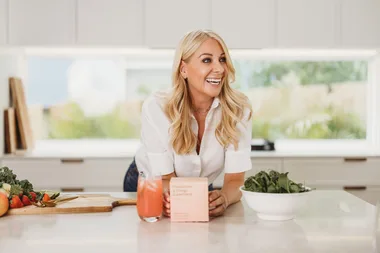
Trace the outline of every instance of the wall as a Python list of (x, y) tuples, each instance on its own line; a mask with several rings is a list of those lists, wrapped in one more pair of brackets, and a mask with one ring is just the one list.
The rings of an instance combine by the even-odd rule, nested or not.
[(16, 76), (21, 78), (23, 77), (22, 64), (23, 58), (21, 55), (21, 51), (12, 49), (6, 51), (0, 52), (0, 107), (1, 111), (0, 126), (0, 154), (4, 153), (4, 131), (3, 110), (10, 106), (9, 95), (9, 77)]

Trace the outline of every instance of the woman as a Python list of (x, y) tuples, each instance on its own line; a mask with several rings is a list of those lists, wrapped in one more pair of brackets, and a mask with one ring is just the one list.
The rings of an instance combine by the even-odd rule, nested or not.
[(144, 102), (142, 110), (142, 129), (141, 136), (142, 146), (136, 154), (136, 164), (132, 164), (127, 173), (124, 184), (126, 191), (136, 191), (137, 177), (137, 169), (153, 171), (162, 175), (164, 191), (164, 215), (170, 216), (170, 203), (169, 182), (171, 177), (207, 177), (211, 184), (221, 172), (225, 172), (222, 190), (211, 190), (209, 196), (210, 216), (217, 216), (222, 215), (228, 206), (240, 200), (241, 196), (239, 188), (244, 182), (244, 172), (251, 169), (250, 150), (251, 132), (252, 126), (251, 115), (252, 111), (248, 99), (241, 93), (231, 88), (229, 83), (234, 81), (235, 71), (226, 46), (222, 39), (215, 32), (198, 30), (186, 34), (180, 43), (176, 51), (173, 67), (172, 80), (173, 88), (168, 92), (156, 92)]

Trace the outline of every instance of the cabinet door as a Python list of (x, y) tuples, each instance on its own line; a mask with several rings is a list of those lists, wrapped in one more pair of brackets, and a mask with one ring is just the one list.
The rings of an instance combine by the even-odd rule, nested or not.
[(74, 44), (75, 38), (75, 0), (67, 0), (63, 1), (59, 0), (11, 0), (9, 3), (9, 40), (11, 45), (67, 45)]
[(0, 0), (0, 45), (5, 45), (7, 42), (7, 18), (8, 14), (7, 9), (7, 1), (5, 0)]
[(237, 0), (233, 1), (227, 0), (212, 0), (212, 29), (220, 35), (222, 36), (229, 48), (252, 48), (275, 47), (275, 0)]
[(15, 159), (9, 158), (11, 159), (4, 159), (3, 164), (13, 170), (19, 180), (28, 179), (33, 185), (36, 190), (48, 189), (55, 190), (60, 190), (63, 188), (82, 188), (85, 177), (85, 171), (83, 168), (82, 164), (78, 163), (62, 164), (59, 159), (35, 159), (31, 158)]
[(341, 22), (341, 43), (343, 47), (359, 48), (372, 47), (380, 47), (380, 0), (345, 0), (342, 1)]
[(339, 4), (337, 0), (282, 0), (277, 2), (277, 32), (278, 47), (297, 48), (327, 48), (336, 46), (337, 36), (338, 22)]
[(274, 170), (280, 172), (282, 172), (283, 171), (282, 166), (282, 158), (261, 158), (253, 157), (251, 158), (252, 162), (252, 170), (249, 171), (245, 173), (245, 177), (248, 178), (246, 177), (252, 176), (261, 171), (267, 171)]
[(0, 164), (7, 166), (16, 174), (19, 180), (28, 179), (33, 185), (35, 189), (39, 190), (44, 189), (72, 191), (123, 191), (123, 182), (125, 174), (129, 166), (133, 159), (123, 158), (115, 158), (111, 159), (99, 158), (91, 158), (83, 159), (71, 158), (63, 159), (53, 158), (49, 159), (39, 158), (24, 158), (20, 159), (10, 158), (5, 158)]
[(123, 187), (124, 177), (130, 165), (134, 158), (114, 158), (112, 159), (86, 159), (85, 175), (85, 179), (83, 182), (86, 191), (114, 191), (123, 192)]
[(145, 0), (145, 35), (147, 46), (154, 48), (176, 48), (177, 45), (182, 37), (188, 32), (195, 29), (210, 29), (211, 25), (211, 8), (210, 0), (194, 0), (190, 1), (186, 0)]
[[(251, 158), (252, 164), (252, 168), (251, 170), (246, 172), (245, 174), (245, 178), (247, 178), (254, 175), (262, 170), (267, 171), (271, 170), (275, 170), (279, 172), (283, 172), (282, 163), (282, 158), (259, 158), (253, 157)], [(224, 177), (224, 173), (221, 173), (215, 180), (213, 184), (214, 188), (221, 188), (223, 185)]]
[(78, 33), (77, 42), (78, 44), (97, 45), (102, 45), (143, 46), (143, 1), (137, 0), (78, 0), (78, 21), (77, 25)]
[(284, 171), (289, 171), (289, 178), (298, 182), (305, 183), (306, 185), (317, 186), (334, 186), (338, 187), (351, 186), (361, 186), (380, 185), (380, 158), (358, 158), (350, 157), (348, 158), (297, 158), (284, 158)]

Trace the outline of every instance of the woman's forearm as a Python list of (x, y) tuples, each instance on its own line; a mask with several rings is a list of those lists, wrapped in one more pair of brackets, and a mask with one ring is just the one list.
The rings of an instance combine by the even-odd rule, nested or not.
[(237, 202), (241, 200), (242, 195), (241, 191), (238, 188), (244, 184), (244, 175), (243, 177), (239, 177), (231, 179), (225, 179), (222, 189), (223, 190), (221, 190), (225, 197), (227, 202), (227, 206), (228, 206)]

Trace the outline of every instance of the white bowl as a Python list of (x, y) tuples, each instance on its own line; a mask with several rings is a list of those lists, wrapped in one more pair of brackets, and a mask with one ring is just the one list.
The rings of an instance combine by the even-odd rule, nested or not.
[(245, 200), (250, 208), (254, 210), (259, 218), (265, 220), (274, 220), (278, 221), (289, 220), (295, 218), (296, 214), (300, 212), (306, 205), (308, 199), (312, 191), (309, 189), (310, 191), (299, 193), (264, 193), (247, 191), (242, 189), (245, 186), (241, 186), (240, 189), (242, 193)]

